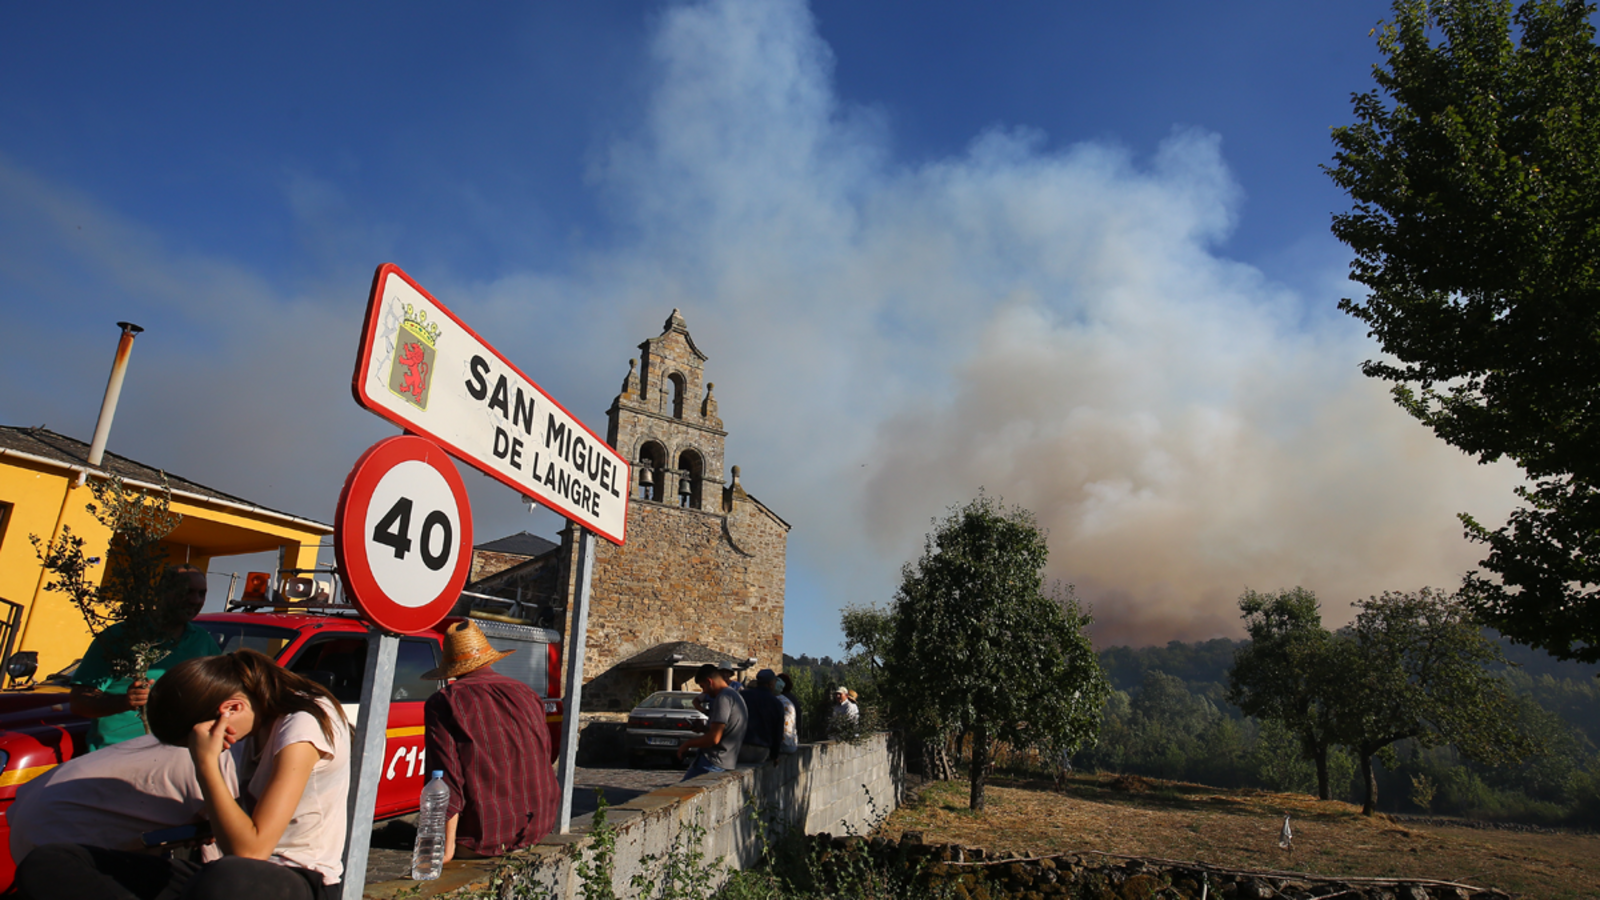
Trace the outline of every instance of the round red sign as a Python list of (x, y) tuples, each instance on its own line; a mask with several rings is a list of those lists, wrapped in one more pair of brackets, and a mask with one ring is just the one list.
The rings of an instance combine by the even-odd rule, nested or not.
[(451, 611), (465, 583), (472, 557), (471, 513), (465, 485), (445, 450), (421, 436), (401, 435), (378, 441), (361, 456), (345, 482), (336, 513), (336, 557), (348, 592), (369, 621), (393, 633), (414, 633), (430, 628)]

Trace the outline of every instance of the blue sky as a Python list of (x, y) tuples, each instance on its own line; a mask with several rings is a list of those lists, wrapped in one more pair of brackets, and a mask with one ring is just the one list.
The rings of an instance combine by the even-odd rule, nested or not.
[[(902, 4), (829, 2), (291, 5), (0, 5), (0, 307), (10, 339), (0, 363), (0, 420), (89, 437), (120, 319), (143, 324), (110, 449), (278, 508), (330, 521), (342, 478), (364, 446), (394, 430), (354, 406), (347, 389), (367, 287), (379, 262), (398, 263), (597, 431), (635, 348), (678, 306), (703, 350), (746, 487), (790, 521), (788, 651), (837, 654), (839, 607), (887, 601), (935, 515), (984, 489), (1032, 509), (1051, 533), (1051, 576), (1075, 583), (1096, 614), (1098, 641), (1140, 644), (1238, 634), (1235, 598), (1244, 588), (1313, 587), (1336, 622), (1354, 599), (1383, 590), (1454, 584), (1478, 556), (1453, 517), (1462, 510), (1492, 521), (1509, 509), (1515, 472), (1476, 466), (1406, 419), (1356, 367), (1378, 351), (1336, 307), (1348, 258), (1327, 227), (1346, 202), (1317, 167), (1330, 159), (1329, 128), (1349, 121), (1349, 93), (1368, 89), (1381, 3)], [(479, 536), (556, 528), (497, 485), (469, 473)]]

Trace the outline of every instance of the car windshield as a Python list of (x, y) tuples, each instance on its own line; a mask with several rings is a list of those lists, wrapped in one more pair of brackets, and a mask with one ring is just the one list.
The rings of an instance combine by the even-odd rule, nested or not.
[(282, 650), (295, 640), (298, 634), (295, 630), (263, 625), (230, 622), (198, 621), (197, 623), (215, 639), (225, 654), (240, 649), (251, 649), (276, 659)]
[(687, 710), (694, 710), (693, 700), (696, 695), (692, 693), (668, 692), (657, 692), (644, 700), (637, 708), (644, 709)]

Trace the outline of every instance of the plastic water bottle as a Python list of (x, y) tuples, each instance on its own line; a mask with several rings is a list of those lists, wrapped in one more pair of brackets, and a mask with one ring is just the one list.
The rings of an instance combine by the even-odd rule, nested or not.
[(412, 879), (418, 881), (439, 879), (442, 869), (446, 836), (446, 827), (451, 791), (443, 779), (443, 770), (434, 770), (420, 796), (416, 842), (414, 848), (412, 864)]

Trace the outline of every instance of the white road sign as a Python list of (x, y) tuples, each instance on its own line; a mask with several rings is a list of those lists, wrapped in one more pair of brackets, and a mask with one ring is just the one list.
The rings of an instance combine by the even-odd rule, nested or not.
[(624, 542), (631, 475), (628, 462), (392, 263), (383, 264), (374, 277), (353, 385), (356, 402), (407, 430), (431, 438), (455, 456), (617, 545)]

